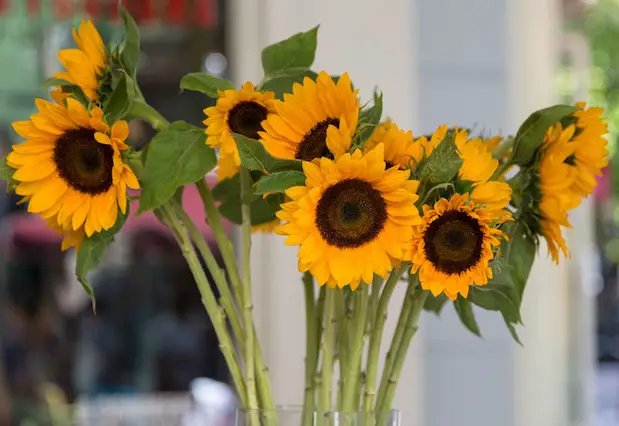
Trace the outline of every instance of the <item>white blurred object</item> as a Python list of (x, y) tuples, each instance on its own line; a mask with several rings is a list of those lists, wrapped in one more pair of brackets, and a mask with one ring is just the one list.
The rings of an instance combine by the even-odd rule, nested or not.
[(214, 52), (216, 53), (211, 53), (205, 58), (204, 65), (206, 72), (215, 76), (222, 76), (227, 69), (227, 59), (222, 53)]
[(192, 381), (190, 385), (190, 392), (193, 402), (193, 407), (183, 418), (182, 426), (227, 426), (232, 424), (234, 418), (233, 415), (237, 407), (235, 395), (231, 388), (226, 384), (207, 378), (197, 378)]

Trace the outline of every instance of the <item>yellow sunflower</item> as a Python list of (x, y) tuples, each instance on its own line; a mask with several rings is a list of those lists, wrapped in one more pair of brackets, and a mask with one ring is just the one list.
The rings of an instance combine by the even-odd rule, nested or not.
[(363, 152), (368, 152), (375, 148), (378, 144), (384, 144), (385, 160), (388, 168), (397, 166), (402, 170), (406, 170), (410, 167), (415, 168), (418, 163), (426, 156), (430, 155), (433, 148), (429, 143), (413, 139), (413, 135), (411, 131), (406, 132), (400, 129), (397, 125), (390, 120), (388, 120), (378, 125), (366, 142)]
[(58, 225), (56, 220), (52, 217), (46, 221), (48, 227), (52, 229), (59, 235), (63, 237), (61, 245), (61, 250), (65, 251), (74, 246), (78, 252), (83, 241), (85, 234), (84, 228), (83, 226), (76, 230), (71, 229), (67, 230), (63, 230), (61, 226)]
[(586, 108), (586, 104), (582, 102), (576, 104), (576, 107), (581, 109), (571, 114), (575, 120), (575, 125), (576, 129), (572, 138), (570, 141), (576, 145), (573, 156), (569, 157), (566, 161), (577, 169), (578, 173), (576, 175), (572, 189), (575, 193), (582, 197), (586, 197), (592, 193), (597, 184), (596, 176), (601, 176), (603, 168), (607, 166), (608, 162), (607, 157), (608, 153), (607, 146), (607, 140), (604, 136), (608, 133), (608, 125), (602, 117), (604, 112), (603, 108), (597, 107)]
[[(285, 243), (289, 245), (300, 245), (298, 256), (300, 272), (310, 271), (320, 285), (357, 288), (361, 281), (371, 284), (373, 273), (386, 278), (395, 262), (404, 260), (410, 253), (413, 226), (420, 223), (419, 213), (416, 207), (418, 181), (409, 180), (409, 170), (402, 171), (395, 168), (385, 169), (383, 144), (364, 155), (358, 150), (351, 154), (345, 154), (334, 160), (324, 157), (314, 162), (304, 162), (303, 167), (306, 177), (306, 185), (287, 189), (287, 195), (292, 201), (282, 204), (282, 210), (276, 215), (284, 222), (275, 232), (287, 236)], [(336, 130), (331, 128), (330, 133)]]
[(555, 263), (559, 263), (560, 251), (566, 256), (570, 255), (561, 231), (561, 227), (571, 227), (568, 218), (568, 211), (578, 206), (580, 199), (570, 190), (578, 177), (578, 172), (575, 167), (571, 166), (568, 161), (574, 154), (577, 145), (570, 142), (574, 134), (575, 128), (572, 124), (564, 130), (560, 123), (549, 129), (542, 147), (544, 151), (539, 164), (539, 187), (541, 194), (538, 206), (541, 217), (541, 230), (547, 242), (550, 255)]
[(448, 130), (448, 125), (444, 124), (437, 127), (433, 134), (429, 138), (426, 136), (421, 136), (415, 139), (415, 141), (424, 147), (427, 156), (429, 156), (436, 147), (446, 138)]
[(73, 37), (78, 47), (77, 49), (69, 49), (61, 50), (58, 54), (58, 58), (66, 70), (55, 74), (54, 77), (68, 81), (80, 87), (86, 96), (95, 103), (99, 98), (98, 90), (108, 63), (107, 54), (103, 41), (100, 35), (92, 22), (88, 21), (82, 21), (78, 30), (73, 29)]
[(268, 114), (274, 112), (275, 101), (273, 92), (257, 92), (251, 82), (246, 82), (239, 91), (227, 90), (220, 92), (215, 106), (206, 108), (204, 112), (207, 117), (203, 122), (206, 126), (207, 143), (210, 147), (219, 149), (218, 176), (220, 180), (230, 177), (238, 172), (241, 164), (239, 154), (232, 134), (236, 133), (254, 139), (259, 139), (258, 133), (263, 129), (261, 124)]
[(277, 227), (282, 223), (279, 219), (274, 219), (271, 221), (267, 222), (257, 225), (252, 226), (252, 232), (255, 233), (271, 233), (275, 231)]
[[(315, 82), (309, 78), (305, 78), (303, 84), (294, 83), (292, 94), (285, 94), (283, 102), (276, 102), (276, 113), (270, 114), (262, 124), (264, 131), (259, 134), (267, 151), (276, 158), (293, 159), (309, 161), (322, 157), (327, 157), (332, 159), (337, 155), (327, 145), (327, 130), (330, 126), (341, 127), (344, 122), (351, 138), (354, 134), (357, 127), (359, 108), (358, 90), (352, 90), (350, 78), (346, 73), (341, 76), (336, 84), (327, 73), (321, 72)], [(348, 151), (341, 147), (339, 151)]]
[(479, 138), (469, 139), (466, 131), (456, 129), (455, 142), (459, 155), (462, 160), (462, 164), (459, 171), (459, 178), (465, 180), (473, 182), (473, 190), (470, 195), (471, 200), (474, 204), (481, 205), (493, 211), (498, 211), (505, 208), (511, 200), (512, 189), (507, 183), (500, 181), (494, 181), (490, 180), (496, 171), (499, 165), (499, 161), (492, 156), (489, 144)]
[(14, 191), (29, 202), (27, 211), (39, 214), (45, 219), (52, 219), (64, 231), (79, 231), (82, 227), (87, 236), (113, 226), (117, 219), (118, 209), (125, 214), (127, 205), (127, 187), (138, 189), (139, 185), (135, 175), (123, 160), (121, 151), (129, 148), (124, 142), (128, 135), (128, 124), (124, 121), (115, 122), (111, 128), (103, 119), (103, 111), (95, 107), (90, 113), (77, 101), (69, 97), (65, 106), (39, 99), (35, 102), (39, 112), (33, 115), (30, 120), (15, 122), (13, 126), (16, 132), (27, 140), (14, 146), (7, 158), (7, 164), (15, 170), (13, 178), (20, 182)]
[(459, 294), (466, 299), (471, 285), (484, 286), (492, 276), (492, 270), (488, 264), (494, 257), (494, 253), (500, 244), (500, 239), (505, 237), (504, 233), (493, 226), (500, 222), (492, 212), (468, 202), (468, 194), (455, 194), (449, 200), (442, 198), (432, 206), (423, 205), (422, 225), (415, 227), (413, 242), (413, 261), (412, 272), (419, 272), (419, 279), (423, 289), (431, 291), (435, 297), (443, 293), (453, 301)]

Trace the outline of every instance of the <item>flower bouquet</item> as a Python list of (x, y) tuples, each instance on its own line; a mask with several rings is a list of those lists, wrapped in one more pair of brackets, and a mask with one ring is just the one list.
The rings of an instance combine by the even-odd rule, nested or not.
[[(139, 30), (131, 16), (119, 5), (125, 28), (123, 42), (106, 47), (92, 22), (83, 22), (73, 32), (77, 48), (58, 52), (64, 69), (46, 82), (52, 100), (36, 99), (37, 113), (12, 125), (23, 139), (2, 161), (2, 178), (28, 204), (28, 212), (39, 215), (63, 237), (62, 249), (77, 249), (76, 276), (96, 304), (87, 278), (127, 219), (129, 198), (139, 198), (138, 214), (151, 211), (170, 228), (190, 268), (215, 330), (247, 423), (252, 426), (281, 424), (261, 347), (252, 317), (251, 244), (253, 232), (272, 232), (285, 236), (284, 244), (298, 247), (298, 266), (304, 287), (306, 322), (305, 392), (299, 424), (305, 425), (333, 423), (383, 425), (395, 421), (391, 409), (402, 366), (424, 309), (439, 314), (445, 303), (453, 303), (464, 327), (479, 335), (472, 305), (499, 312), (516, 342), (520, 307), (531, 266), (542, 238), (555, 262), (568, 252), (561, 228), (569, 227), (568, 212), (592, 192), (606, 160), (606, 127), (600, 107), (555, 105), (532, 113), (513, 136), (474, 135), (467, 129), (442, 125), (433, 134), (417, 137), (382, 116), (382, 94), (374, 93), (370, 102), (362, 103), (348, 73), (336, 76), (311, 70), (317, 43), (317, 27), (265, 48), (262, 53), (264, 77), (257, 85), (247, 81), (239, 88), (229, 81), (199, 72), (184, 76), (179, 89), (197, 91), (217, 101), (205, 110), (204, 128), (181, 121), (170, 123), (145, 101), (135, 75), (140, 53)], [(223, 260), (223, 269), (180, 201), (184, 185), (196, 185)], [(129, 119), (145, 120), (158, 132), (140, 152), (127, 144)], [(222, 217), (240, 226), (241, 242), (237, 253), (222, 226)], [(395, 287), (407, 286), (399, 312), (387, 312)], [(387, 314), (400, 316), (393, 333), (384, 333)], [(203, 177), (214, 169), (218, 176), (217, 186), (210, 188)], [(381, 345), (389, 345), (383, 368), (378, 369)], [(128, 189), (141, 190), (129, 197)]]

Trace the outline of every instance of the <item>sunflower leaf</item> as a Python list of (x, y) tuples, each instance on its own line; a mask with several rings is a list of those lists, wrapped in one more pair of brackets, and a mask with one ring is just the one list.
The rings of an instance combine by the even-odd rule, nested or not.
[(518, 334), (514, 325), (508, 320), (504, 314), (503, 313), (503, 318), (507, 328), (510, 333), (512, 337), (519, 345), (523, 346), (519, 338)]
[(134, 84), (132, 78), (127, 73), (121, 72), (119, 74), (118, 81), (114, 90), (103, 106), (106, 122), (111, 124), (126, 117), (129, 112), (131, 111), (134, 97)]
[(317, 45), (317, 36), (319, 25), (306, 32), (298, 33), (284, 40), (266, 47), (262, 52), (262, 63), (265, 75), (273, 74), (286, 69), (295, 68), (309, 68), (313, 64)]
[[(278, 209), (271, 200), (260, 197), (256, 197), (251, 203), (251, 225), (257, 225), (269, 222), (276, 218), (275, 214)], [(219, 210), (220, 214), (233, 223), (238, 224), (242, 224), (241, 204), (239, 199), (230, 199), (223, 202), (219, 205)]]
[(372, 106), (365, 108), (360, 111), (358, 128), (356, 137), (355, 138), (355, 144), (361, 148), (365, 142), (372, 134), (379, 122), (382, 116), (383, 104), (383, 96), (382, 92), (374, 92), (373, 97)]
[[(505, 241), (501, 250), (503, 252), (502, 263), (509, 265), (509, 275), (517, 295), (518, 307), (520, 305), (531, 269), (534, 262), (537, 249), (537, 244), (527, 231), (525, 223), (521, 221), (517, 221), (510, 226), (506, 231), (509, 239)], [(499, 274), (496, 279), (500, 278), (502, 274)]]
[(419, 165), (419, 176), (421, 181), (430, 187), (447, 182), (450, 182), (457, 174), (462, 162), (458, 154), (453, 138), (448, 136), (442, 141), (438, 145), (432, 152), (430, 156), (422, 161)]
[(8, 186), (7, 190), (16, 186), (20, 183), (14, 179), (13, 175), (16, 170), (7, 165), (7, 155), (5, 155), (0, 158), (0, 180), (7, 182)]
[(482, 337), (477, 323), (475, 317), (471, 302), (466, 299), (460, 297), (454, 302), (454, 306), (459, 317), (463, 325), (470, 331), (477, 336)]
[(47, 79), (43, 82), (39, 88), (39, 91), (45, 91), (48, 89), (52, 87), (58, 87), (71, 86), (75, 84), (66, 80), (52, 77)]
[(569, 105), (554, 105), (554, 106), (542, 109), (535, 112), (528, 117), (520, 127), (515, 138), (513, 152), (511, 160), (512, 162), (521, 166), (526, 166), (530, 163), (538, 149), (541, 145), (550, 126), (554, 125), (568, 115), (578, 109)]
[(237, 172), (237, 174), (229, 178), (224, 179), (217, 183), (212, 190), (212, 195), (216, 201), (224, 201), (235, 198), (240, 201), (240, 176)]
[(123, 7), (120, 1), (118, 5), (118, 10), (124, 22), (125, 28), (125, 35), (121, 55), (121, 61), (127, 73), (134, 79), (135, 79), (140, 53), (140, 47), (139, 30), (135, 21), (127, 10)]
[(426, 299), (423, 309), (427, 311), (432, 312), (438, 316), (439, 316), (442, 310), (448, 299), (444, 294), (434, 297), (433, 295), (429, 295)]
[(218, 99), (218, 91), (231, 90), (235, 90), (236, 88), (234, 84), (228, 80), (216, 77), (205, 73), (195, 72), (193, 73), (189, 73), (182, 77), (180, 84), (181, 90), (187, 90), (200, 92), (206, 94), (209, 98)]
[(254, 186), (254, 190), (256, 194), (277, 193), (284, 193), (289, 188), (295, 186), (300, 186), (305, 185), (306, 178), (303, 172), (296, 171), (285, 171), (281, 172), (277, 172), (267, 176), (262, 177)]
[(254, 139), (248, 138), (239, 134), (233, 134), (239, 153), (242, 166), (253, 171), (260, 171), (267, 175), (274, 172), (281, 171), (293, 170), (302, 171), (302, 162), (297, 160), (293, 160), (277, 159), (269, 154), (262, 143)]
[(265, 76), (259, 88), (263, 91), (271, 91), (275, 93), (275, 97), (279, 99), (283, 99), (283, 95), (287, 93), (292, 93), (292, 88), (294, 83), (298, 83), (302, 84), (305, 77), (308, 77), (315, 81), (318, 75), (314, 72), (306, 68), (291, 68)]
[(179, 187), (196, 182), (216, 166), (217, 160), (214, 150), (206, 144), (204, 130), (184, 122), (173, 122), (168, 129), (158, 133), (151, 141), (148, 154), (144, 166), (142, 188), (138, 213), (153, 210), (162, 205), (175, 195)]
[(510, 323), (521, 323), (521, 321), (518, 303), (514, 295), (510, 293), (509, 286), (494, 284), (490, 283), (482, 287), (474, 286), (470, 288), (468, 298), (470, 302), (484, 309), (488, 310), (501, 312)]
[(93, 290), (87, 279), (89, 273), (97, 268), (101, 261), (109, 245), (113, 242), (116, 235), (120, 230), (126, 221), (129, 211), (129, 205), (125, 214), (119, 213), (118, 218), (115, 224), (111, 229), (93, 234), (90, 238), (85, 238), (77, 252), (77, 256), (75, 273), (78, 280), (88, 295), (91, 300), (93, 312), (96, 312), (96, 302)]

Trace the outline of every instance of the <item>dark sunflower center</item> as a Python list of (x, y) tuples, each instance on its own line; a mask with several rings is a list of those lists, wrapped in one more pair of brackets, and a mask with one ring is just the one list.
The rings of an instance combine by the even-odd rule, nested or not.
[(268, 112), (266, 108), (258, 103), (253, 101), (246, 101), (236, 104), (229, 112), (228, 121), (228, 125), (232, 132), (237, 133), (252, 139), (259, 139), (258, 132), (263, 130), (261, 123), (267, 116)]
[(436, 269), (447, 274), (457, 274), (463, 272), (476, 265), (480, 259), (482, 253), (483, 233), (478, 221), (463, 212), (455, 211), (450, 211), (445, 213), (433, 222), (426, 231), (424, 238), (426, 256)]
[(316, 225), (323, 238), (328, 244), (341, 248), (353, 248), (361, 246), (375, 239), (382, 230), (387, 219), (386, 203), (378, 190), (374, 189), (370, 183), (360, 179), (347, 179), (328, 188), (323, 194), (317, 205), (316, 216)]
[(95, 131), (92, 129), (81, 128), (69, 130), (57, 139), (53, 157), (59, 174), (71, 187), (80, 192), (92, 195), (100, 194), (107, 191), (112, 186), (113, 150), (111, 146), (98, 143), (94, 137)]
[(333, 159), (333, 155), (329, 150), (326, 143), (327, 130), (330, 125), (339, 126), (339, 119), (335, 118), (328, 118), (328, 119), (318, 123), (305, 135), (299, 144), (295, 156), (296, 159), (306, 161), (311, 161), (316, 158), (326, 157), (332, 159)]

